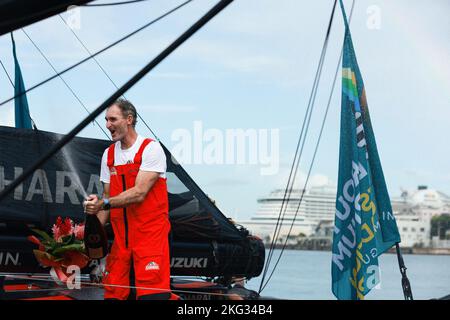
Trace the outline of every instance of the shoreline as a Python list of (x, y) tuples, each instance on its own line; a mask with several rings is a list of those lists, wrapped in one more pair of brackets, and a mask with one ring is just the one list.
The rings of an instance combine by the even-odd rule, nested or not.
[[(450, 248), (421, 248), (401, 247), (402, 254), (425, 255), (450, 255)], [(331, 251), (331, 246), (317, 247), (313, 247), (294, 245), (286, 245), (285, 249), (291, 250), (308, 251)], [(385, 253), (396, 254), (396, 250), (394, 246)], [(283, 245), (278, 244), (273, 247), (276, 249), (282, 249)], [(270, 243), (264, 243), (266, 249), (270, 249)]]

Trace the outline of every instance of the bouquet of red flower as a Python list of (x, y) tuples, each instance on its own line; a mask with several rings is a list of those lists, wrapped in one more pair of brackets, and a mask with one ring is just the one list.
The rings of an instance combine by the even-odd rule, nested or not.
[(39, 239), (35, 236), (29, 236), (28, 239), (39, 246), (39, 250), (33, 250), (34, 255), (40, 264), (46, 267), (53, 267), (61, 281), (64, 280), (66, 274), (66, 270), (70, 265), (75, 265), (81, 268), (85, 267), (89, 261), (89, 257), (85, 253), (85, 248), (83, 240), (84, 236), (84, 224), (76, 224), (70, 219), (66, 217), (63, 221), (62, 217), (58, 217), (56, 222), (52, 228), (53, 238), (45, 232), (37, 229), (31, 229), (42, 239)]

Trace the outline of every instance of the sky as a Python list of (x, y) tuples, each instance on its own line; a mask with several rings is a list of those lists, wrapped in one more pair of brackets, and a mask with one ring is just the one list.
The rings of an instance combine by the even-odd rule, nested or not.
[[(125, 94), (152, 129), (170, 150), (185, 150), (190, 138), (192, 158), (180, 161), (187, 171), (227, 216), (240, 220), (249, 219), (258, 209), (257, 199), (268, 195), (273, 189), (285, 187), (305, 113), (333, 2), (329, 0), (305, 1), (236, 0)], [(355, 6), (351, 28), (356, 53), (364, 81), (373, 126), (388, 188), (392, 197), (399, 196), (402, 189), (413, 189), (424, 184), (450, 195), (450, 150), (448, 140), (450, 133), (450, 3), (446, 0), (358, 0)], [(217, 1), (195, 0), (172, 15), (110, 50), (98, 56), (98, 60), (118, 85), (123, 84), (213, 6)], [(72, 12), (61, 14), (64, 18), (74, 22), (74, 31), (93, 53), (183, 2), (153, 0), (124, 6), (79, 8), (79, 17)], [(86, 112), (58, 78), (28, 94), (30, 112), (39, 129), (66, 134), (87, 116)], [(323, 117), (342, 45), (344, 31), (341, 12), (337, 9), (335, 16), (315, 106), (301, 162), (297, 186), (303, 185)], [(57, 69), (62, 70), (88, 55), (59, 17), (55, 16), (24, 28)], [(340, 94), (340, 72), (309, 185), (337, 184)], [(63, 76), (89, 110), (93, 110), (114, 92), (114, 87), (94, 62), (90, 61)], [(14, 32), (23, 75), (27, 88), (52, 75), (53, 71), (20, 29)], [(259, 144), (244, 147), (243, 152), (258, 150), (259, 155), (255, 161), (227, 162), (227, 133), (239, 130), (255, 133)], [(0, 39), (0, 59), (12, 76), (14, 71), (10, 35), (2, 35)], [(4, 72), (0, 70), (0, 101), (12, 97), (13, 89)], [(0, 107), (0, 125), (13, 125), (14, 119), (12, 103)], [(279, 162), (279, 170), (263, 174), (265, 154), (272, 154)], [(106, 138), (96, 125), (90, 125), (79, 134), (85, 137)], [(153, 137), (139, 120), (137, 130), (141, 135)], [(195, 161), (194, 154), (210, 154), (211, 146), (215, 151), (213, 160), (201, 156)], [(351, 0), (344, 0), (345, 6), (350, 12)], [(96, 119), (104, 126), (104, 114)], [(198, 136), (200, 126), (205, 135)]]

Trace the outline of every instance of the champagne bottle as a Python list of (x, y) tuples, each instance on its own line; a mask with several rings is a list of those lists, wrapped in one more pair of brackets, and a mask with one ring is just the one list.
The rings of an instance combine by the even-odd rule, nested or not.
[(92, 214), (88, 214), (86, 217), (84, 238), (85, 246), (88, 256), (92, 259), (100, 259), (106, 256), (108, 252), (108, 243), (106, 233), (101, 223), (96, 215)]

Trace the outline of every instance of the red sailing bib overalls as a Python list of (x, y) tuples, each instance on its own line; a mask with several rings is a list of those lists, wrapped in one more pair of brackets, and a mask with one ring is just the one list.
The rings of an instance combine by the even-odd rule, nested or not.
[[(168, 234), (170, 230), (170, 223), (168, 217), (168, 199), (166, 179), (159, 178), (150, 190), (143, 202), (131, 205), (125, 208), (110, 208), (110, 216), (115, 238), (111, 251), (107, 258), (105, 276), (103, 282), (105, 286), (104, 298), (127, 299), (130, 291), (128, 287), (130, 283), (129, 278), (131, 262), (133, 261), (135, 275), (136, 297), (147, 295), (169, 292), (170, 286), (170, 268)], [(154, 140), (145, 139), (134, 158), (134, 163), (114, 166), (114, 155), (115, 143), (108, 148), (108, 159), (107, 163), (110, 171), (110, 197), (114, 197), (124, 191), (133, 187), (142, 161), (142, 155), (145, 147)]]

